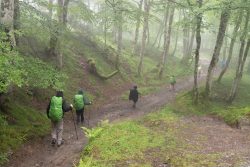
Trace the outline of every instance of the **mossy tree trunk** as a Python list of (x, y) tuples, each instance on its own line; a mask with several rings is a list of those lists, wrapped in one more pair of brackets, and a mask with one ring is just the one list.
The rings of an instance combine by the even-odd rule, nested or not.
[(135, 33), (134, 46), (133, 53), (134, 55), (138, 54), (135, 52), (137, 52), (137, 48), (139, 33), (140, 26), (141, 22), (142, 8), (143, 0), (140, 0), (139, 4), (138, 5), (138, 9), (139, 11), (137, 13), (137, 19)]
[[(52, 56), (56, 56), (58, 61), (58, 66), (61, 70), (63, 66), (63, 55), (61, 51), (61, 44), (62, 40), (60, 39), (62, 36), (62, 31), (66, 28), (67, 24), (68, 9), (69, 1), (70, 0), (57, 0), (57, 6), (58, 4), (57, 11), (57, 16), (58, 18), (56, 23), (54, 24), (52, 24), (51, 29), (53, 26), (53, 30), (51, 30), (50, 46), (49, 51), (50, 55)], [(52, 18), (53, 9), (50, 9), (49, 7), (49, 13), (52, 15), (50, 15)], [(51, 0), (49, 2), (50, 6), (54, 2)]]
[[(18, 30), (16, 31), (20, 30), (21, 25), (19, 24), (21, 24), (20, 19), (20, 7), (19, 0), (14, 0), (14, 30)], [(19, 43), (19, 38), (18, 33), (15, 33), (14, 35), (16, 44), (18, 47)]]
[[(169, 21), (168, 25), (167, 23), (165, 23), (166, 29), (164, 30), (168, 32), (165, 32), (164, 43), (165, 43), (164, 46), (164, 50), (161, 63), (163, 64), (160, 66), (159, 73), (159, 78), (162, 79), (166, 63), (167, 56), (169, 55), (169, 51), (171, 38), (172, 26), (175, 9), (173, 5), (169, 4), (168, 8), (170, 7), (171, 7), (170, 12)], [(167, 16), (168, 16), (167, 12), (166, 15)], [(168, 10), (170, 9), (166, 9)]]
[(205, 93), (205, 97), (207, 98), (210, 96), (212, 84), (213, 74), (214, 76), (214, 70), (218, 62), (219, 57), (220, 53), (224, 38), (226, 29), (228, 24), (229, 18), (230, 16), (229, 9), (224, 9), (221, 13), (220, 22), (219, 31), (217, 35), (217, 38), (213, 54), (208, 70), (206, 81)]
[[(241, 38), (241, 45), (239, 54), (237, 67), (236, 70), (236, 74), (233, 83), (232, 87), (228, 100), (229, 103), (232, 103), (236, 96), (240, 82), (241, 81), (244, 69), (244, 67), (248, 54), (250, 46), (250, 38), (248, 34), (248, 27), (250, 16), (250, 11), (247, 11), (246, 21), (245, 23), (243, 32)], [(247, 44), (246, 43), (246, 39), (248, 35)]]
[(123, 31), (123, 25), (122, 16), (122, 12), (120, 9), (118, 12), (118, 40), (117, 49), (116, 64), (116, 68), (119, 72), (120, 61), (120, 57), (122, 53), (122, 47)]
[(229, 48), (228, 56), (225, 64), (218, 78), (217, 82), (221, 82), (221, 80), (226, 72), (228, 68), (232, 58), (235, 42), (238, 34), (239, 28), (241, 24), (243, 15), (243, 13), (241, 10), (240, 13), (238, 17), (237, 18), (233, 32)]
[[(199, 97), (198, 82), (198, 70), (199, 62), (200, 54), (199, 56), (200, 51), (201, 39), (201, 31), (202, 17), (202, 13), (199, 13), (197, 16), (196, 23), (197, 21), (196, 32), (196, 42), (197, 46), (196, 44), (195, 56), (195, 60), (194, 77), (194, 81), (193, 94), (193, 98), (194, 104), (198, 104)], [(198, 3), (200, 9), (202, 6), (202, 2), (203, 4), (202, 0), (199, 0)]]
[(0, 19), (1, 23), (4, 27), (4, 29), (8, 36), (8, 41), (10, 42), (12, 47), (14, 47), (16, 46), (16, 42), (14, 34), (14, 17), (15, 13), (14, 12), (15, 4), (15, 0), (2, 0), (1, 3), (1, 12)]
[(144, 0), (144, 12), (143, 17), (144, 19), (143, 24), (143, 28), (142, 41), (140, 55), (140, 61), (138, 67), (138, 76), (141, 76), (142, 75), (143, 61), (145, 52), (145, 48), (147, 37), (147, 28), (148, 24), (147, 21), (148, 23), (149, 11), (148, 4), (148, 0)]

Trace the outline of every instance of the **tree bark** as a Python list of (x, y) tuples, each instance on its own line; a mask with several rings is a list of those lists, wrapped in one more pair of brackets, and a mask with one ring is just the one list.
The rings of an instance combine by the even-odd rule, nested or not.
[[(183, 30), (183, 56), (181, 62), (183, 64), (187, 64), (189, 57), (188, 59), (189, 55), (188, 56), (189, 48), (189, 44), (190, 46), (189, 41), (190, 41), (189, 38), (190, 38), (189, 36), (190, 32), (189, 34), (189, 29), (187, 25), (184, 25)], [(187, 17), (185, 12), (183, 9), (183, 16), (184, 20), (188, 18)]]
[(160, 40), (158, 40), (160, 36), (162, 33), (163, 24), (164, 23), (160, 22), (159, 29), (156, 37), (152, 46), (155, 47), (156, 43)]
[(141, 21), (141, 12), (142, 8), (143, 0), (140, 0), (138, 7), (139, 11), (137, 15), (137, 20), (135, 32), (134, 47), (133, 52), (135, 56), (137, 52), (137, 46), (139, 34), (140, 25)]
[[(200, 13), (197, 15), (197, 19), (196, 36), (196, 42), (197, 46), (196, 44), (195, 56), (195, 60), (194, 77), (194, 81), (193, 94), (193, 98), (194, 104), (198, 104), (199, 97), (198, 82), (198, 74), (199, 58), (201, 56), (199, 56), (201, 41), (201, 31), (202, 17), (202, 13)], [(202, 6), (202, 2), (203, 4), (202, 0), (198, 0), (199, 8), (203, 7)]]
[(222, 78), (223, 78), (224, 75), (228, 68), (232, 58), (235, 42), (237, 37), (237, 33), (239, 29), (241, 22), (242, 22), (243, 12), (241, 11), (237, 19), (233, 32), (233, 34), (230, 44), (228, 55), (226, 62), (218, 78), (217, 82), (219, 82), (220, 83)]
[(250, 16), (250, 11), (247, 11), (246, 21), (245, 23), (243, 32), (241, 38), (241, 45), (239, 54), (238, 63), (236, 70), (236, 73), (232, 87), (228, 100), (229, 103), (232, 103), (236, 96), (239, 85), (242, 78), (245, 62), (248, 55), (250, 44), (250, 38), (248, 37), (247, 45), (245, 48), (245, 45), (246, 41), (245, 41), (247, 36), (248, 36), (248, 27)]
[(143, 61), (145, 52), (145, 48), (147, 37), (147, 33), (148, 19), (149, 11), (148, 4), (148, 0), (144, 0), (144, 11), (143, 18), (144, 16), (143, 29), (142, 42), (141, 46), (140, 57), (140, 61), (138, 67), (138, 76), (141, 76), (143, 65)]
[(119, 72), (120, 61), (120, 58), (122, 50), (122, 46), (123, 30), (123, 20), (122, 11), (120, 10), (117, 12), (118, 16), (118, 38), (117, 53), (118, 51), (116, 58), (116, 68)]
[(192, 31), (190, 40), (188, 48), (188, 56), (189, 58), (192, 54), (194, 42), (195, 36), (195, 29), (194, 26)]
[[(167, 24), (166, 22), (165, 25), (166, 25), (164, 41), (164, 50), (162, 58), (161, 65), (159, 71), (159, 78), (162, 79), (164, 70), (165, 68), (166, 63), (166, 59), (169, 54), (170, 43), (171, 37), (172, 26), (174, 14), (175, 9), (172, 5), (171, 7), (169, 19), (169, 23)], [(168, 8), (171, 6), (169, 4)], [(167, 16), (168, 16), (167, 12), (166, 15)], [(166, 9), (168, 10), (170, 9)]]
[[(175, 37), (175, 42), (173, 52), (171, 53), (171, 57), (174, 57), (177, 49), (177, 47), (179, 36), (179, 30), (180, 26), (178, 25), (176, 30)], [(181, 20), (181, 16), (179, 11), (179, 22)]]
[(220, 55), (221, 48), (225, 34), (225, 33), (227, 26), (230, 15), (229, 10), (227, 9), (225, 10), (223, 10), (221, 14), (219, 30), (217, 37), (216, 43), (213, 54), (208, 70), (207, 78), (206, 79), (205, 96), (207, 98), (208, 98), (211, 92), (212, 82), (213, 75), (214, 73), (214, 68), (216, 67), (219, 57), (219, 53)]
[(63, 21), (63, 25), (66, 26), (68, 21), (67, 22), (68, 13), (68, 9), (69, 1), (71, 0), (64, 0), (63, 9), (62, 15)]
[(15, 47), (16, 45), (16, 43), (14, 33), (14, 15), (15, 1), (13, 0), (2, 0), (1, 3), (1, 13), (0, 20), (2, 25), (3, 23), (5, 31), (6, 32), (8, 36), (8, 40), (11, 44), (12, 47)]
[[(56, 56), (58, 60), (58, 65), (61, 70), (63, 66), (63, 55), (61, 51), (61, 43), (62, 41), (60, 39), (62, 35), (61, 32), (66, 28), (67, 24), (67, 20), (68, 10), (69, 0), (57, 0), (58, 8), (57, 7), (57, 12), (58, 22), (53, 25), (54, 30), (52, 30), (51, 34), (50, 43), (50, 47), (49, 52), (51, 56)], [(52, 17), (53, 9), (49, 9), (50, 16)], [(49, 2), (50, 4), (54, 2), (51, 0)]]
[[(16, 31), (20, 30), (21, 26), (20, 23), (21, 25), (20, 18), (20, 7), (19, 0), (14, 0), (14, 30), (18, 30)], [(14, 35), (16, 44), (18, 47), (19, 43), (19, 38), (18, 33), (15, 33)]]

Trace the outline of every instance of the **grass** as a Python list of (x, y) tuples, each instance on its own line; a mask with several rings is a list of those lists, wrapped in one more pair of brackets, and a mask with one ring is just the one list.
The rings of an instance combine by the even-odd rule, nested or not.
[(213, 89), (212, 96), (211, 100), (208, 101), (201, 98), (200, 102), (197, 106), (193, 105), (192, 101), (192, 97), (191, 93), (187, 93), (180, 95), (177, 99), (176, 103), (173, 104), (173, 108), (178, 112), (180, 112), (186, 114), (194, 114), (198, 115), (205, 114), (209, 114), (214, 115), (222, 119), (228, 124), (233, 126), (237, 126), (241, 119), (250, 115), (250, 107), (249, 103), (250, 95), (250, 90), (249, 86), (250, 80), (249, 76), (246, 76), (243, 78), (239, 88), (239, 91), (236, 98), (234, 102), (230, 105), (226, 102), (226, 98), (228, 97), (231, 86), (233, 80), (233, 76), (230, 74), (226, 76), (225, 77), (221, 83), (214, 83)]
[(189, 166), (195, 167), (206, 166), (211, 167), (216, 166), (216, 162), (221, 155), (215, 153), (207, 154), (200, 154), (198, 150), (200, 149), (186, 143), (182, 138), (178, 137), (178, 129), (180, 116), (174, 112), (171, 108), (167, 107), (155, 113), (152, 113), (139, 120), (133, 121), (127, 121), (114, 124), (106, 124), (105, 126), (101, 126), (96, 129), (92, 129), (93, 133), (98, 130), (100, 135), (95, 135), (95, 137), (90, 139), (88, 146), (83, 150), (82, 157), (78, 166), (79, 167), (90, 167), (132, 166), (142, 167), (158, 166), (167, 163), (172, 165), (170, 166)]
[(10, 109), (8, 114), (6, 114), (0, 113), (0, 122), (1, 126), (0, 131), (0, 164), (2, 164), (8, 160), (8, 154), (10, 153), (16, 149), (27, 140), (32, 138), (32, 140), (33, 140), (38, 137), (42, 136), (48, 133), (49, 127), (49, 123), (47, 117), (43, 114), (28, 107), (25, 107), (21, 105), (14, 103), (14, 104), (10, 106)]

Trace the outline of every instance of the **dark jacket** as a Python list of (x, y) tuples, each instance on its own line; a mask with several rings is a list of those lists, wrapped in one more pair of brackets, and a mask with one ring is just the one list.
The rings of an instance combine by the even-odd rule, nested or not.
[[(72, 110), (71, 106), (67, 103), (65, 99), (63, 99), (63, 104), (62, 105), (63, 115), (64, 113), (64, 112), (68, 112), (68, 111)], [(49, 119), (49, 109), (50, 111), (51, 98), (50, 101), (47, 107), (47, 116)]]
[(138, 89), (131, 89), (130, 92), (129, 96), (129, 100), (132, 100), (136, 102), (137, 100), (138, 102), (139, 92), (136, 90)]

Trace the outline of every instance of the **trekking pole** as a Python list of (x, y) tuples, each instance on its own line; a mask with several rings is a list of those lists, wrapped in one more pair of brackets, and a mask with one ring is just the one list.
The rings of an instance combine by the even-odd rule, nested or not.
[[(90, 126), (89, 122), (90, 120), (90, 110), (88, 110), (88, 129)], [(92, 105), (92, 102), (88, 103), (91, 105)]]
[(76, 135), (78, 141), (78, 137), (77, 130), (74, 117), (73, 110), (72, 108), (71, 112), (72, 110), (72, 117), (74, 124)]
[(88, 112), (88, 129), (90, 126), (89, 127), (90, 116), (90, 109)]

